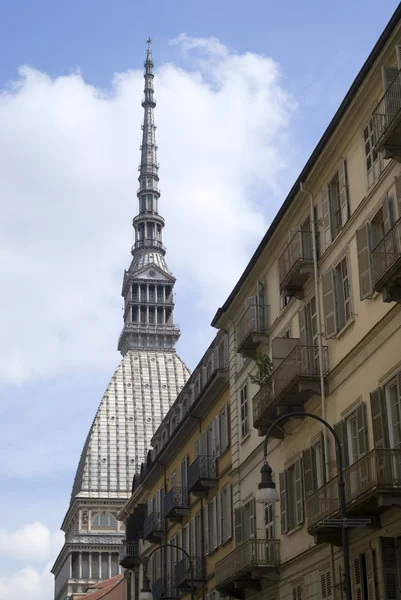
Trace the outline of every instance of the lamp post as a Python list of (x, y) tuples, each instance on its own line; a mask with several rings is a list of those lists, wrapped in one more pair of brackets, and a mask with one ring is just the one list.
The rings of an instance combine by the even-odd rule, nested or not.
[(335, 440), (337, 450), (338, 464), (338, 486), (340, 506), (340, 518), (342, 525), (343, 558), (344, 562), (345, 592), (345, 596), (346, 600), (352, 600), (350, 573), (349, 542), (348, 536), (345, 491), (345, 485), (343, 473), (343, 455), (340, 441), (333, 427), (320, 417), (311, 413), (301, 412), (296, 412), (292, 413), (287, 413), (279, 417), (272, 422), (268, 430), (264, 440), (264, 463), (261, 469), (261, 480), (258, 486), (258, 491), (256, 495), (256, 501), (260, 503), (270, 503), (279, 501), (279, 496), (275, 484), (272, 479), (272, 470), (267, 461), (267, 448), (270, 433), (275, 426), (284, 419), (289, 417), (310, 417), (320, 422), (330, 430)]
[(191, 557), (188, 552), (181, 547), (175, 544), (162, 544), (151, 551), (144, 564), (143, 579), (143, 585), (139, 595), (139, 600), (153, 600), (153, 595), (150, 586), (150, 581), (147, 573), (149, 561), (152, 555), (158, 551), (164, 548), (175, 548), (179, 550), (188, 558), (190, 569), (191, 591), (191, 600), (194, 600), (194, 572), (193, 561)]

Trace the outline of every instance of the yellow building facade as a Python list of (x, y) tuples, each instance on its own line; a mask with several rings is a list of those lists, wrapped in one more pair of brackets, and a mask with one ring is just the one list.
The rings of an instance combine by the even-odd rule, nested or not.
[[(231, 468), (229, 403), (228, 336), (222, 331), (216, 337), (160, 425), (151, 442), (153, 450), (149, 452), (146, 464), (142, 465), (141, 473), (134, 478), (132, 496), (118, 517), (126, 523), (126, 540), (121, 549), (120, 564), (125, 570), (126, 587), (125, 594), (127, 600), (137, 600), (143, 577), (143, 565), (147, 565), (147, 570), (154, 598), (188, 596), (191, 585), (191, 572), (189, 560), (176, 546), (186, 551), (192, 559), (195, 597), (216, 600), (215, 577), (215, 563), (231, 551), (233, 543), (232, 505), (230, 472)], [(149, 556), (154, 549), (165, 544), (172, 544), (171, 549), (159, 549)]]
[[(341, 529), (334, 525), (339, 516), (338, 475), (334, 439), (330, 432), (312, 417), (291, 417), (291, 413), (305, 411), (325, 418), (340, 437), (344, 459), (347, 516), (360, 521), (349, 529), (353, 597), (357, 600), (398, 600), (401, 596), (401, 130), (401, 11), (400, 6), (384, 31), (237, 284), (212, 322), (216, 328), (228, 332), (230, 353), (230, 397), (233, 513), (235, 517), (235, 549), (216, 566), (216, 587), (222, 594), (268, 600), (344, 599), (344, 577)], [(263, 438), (276, 418), (283, 417), (269, 437), (268, 458), (281, 501), (267, 506), (254, 503), (263, 459)], [(259, 386), (251, 381), (250, 375), (258, 375), (258, 353), (271, 358), (271, 368)]]

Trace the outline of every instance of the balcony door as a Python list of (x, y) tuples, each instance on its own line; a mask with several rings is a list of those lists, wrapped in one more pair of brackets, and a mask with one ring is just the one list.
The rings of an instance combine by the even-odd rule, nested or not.
[(317, 316), (316, 299), (314, 295), (299, 311), (300, 344), (307, 347), (301, 351), (301, 360), (304, 374), (319, 375), (319, 356), (318, 339)]
[[(385, 386), (385, 397), (387, 412), (389, 440), (390, 448), (397, 450), (401, 450), (401, 371)], [(394, 473), (394, 478), (400, 481), (401, 479), (401, 452), (395, 452), (392, 461), (392, 466)]]
[(266, 547), (266, 556), (268, 564), (275, 564), (275, 547), (273, 542), (275, 538), (274, 508), (274, 503), (265, 504), (264, 512), (265, 523)]

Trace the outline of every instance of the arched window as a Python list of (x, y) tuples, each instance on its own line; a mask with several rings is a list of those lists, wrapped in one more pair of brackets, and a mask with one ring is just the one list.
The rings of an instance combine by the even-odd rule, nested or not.
[(117, 529), (117, 524), (116, 519), (111, 515), (107, 513), (99, 513), (93, 517), (92, 522), (92, 528), (107, 529)]

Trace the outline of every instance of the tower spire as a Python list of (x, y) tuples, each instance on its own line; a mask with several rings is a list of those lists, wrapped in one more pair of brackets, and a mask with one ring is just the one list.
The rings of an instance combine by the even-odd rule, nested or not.
[(125, 300), (124, 327), (120, 337), (118, 347), (124, 356), (129, 349), (148, 348), (174, 349), (180, 334), (179, 329), (173, 323), (173, 288), (175, 279), (168, 269), (165, 259), (165, 248), (163, 244), (163, 230), (165, 222), (158, 209), (160, 197), (156, 141), (155, 136), (154, 110), (156, 103), (154, 96), (154, 86), (153, 61), (151, 47), (152, 40), (148, 37), (144, 71), (144, 93), (142, 101), (144, 116), (142, 128), (141, 161), (139, 167), (139, 187), (137, 193), (139, 204), (139, 211), (132, 221), (136, 239), (131, 250), (133, 258), (130, 268), (125, 273), (122, 294)]

